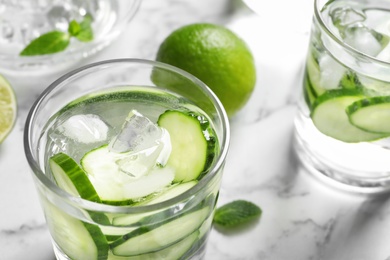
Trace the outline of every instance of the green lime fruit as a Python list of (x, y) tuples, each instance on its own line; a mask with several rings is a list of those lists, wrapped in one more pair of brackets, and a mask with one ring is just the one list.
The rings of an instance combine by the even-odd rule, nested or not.
[(12, 129), (14, 125), (16, 118), (16, 100), (14, 92), (10, 84), (4, 77), (0, 75), (0, 143), (3, 141)]
[(256, 70), (252, 53), (244, 41), (230, 30), (222, 26), (205, 23), (198, 23), (182, 27), (172, 32), (160, 45), (157, 55), (156, 60), (165, 63), (175, 66), (188, 72), (202, 81), (215, 93), (222, 103), (228, 115), (232, 116), (246, 104), (254, 89), (256, 81)]

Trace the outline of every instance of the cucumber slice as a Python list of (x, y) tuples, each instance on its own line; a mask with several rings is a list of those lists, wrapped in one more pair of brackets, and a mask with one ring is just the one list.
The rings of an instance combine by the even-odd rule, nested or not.
[[(74, 218), (56, 208), (48, 202), (45, 205), (45, 212), (49, 227), (52, 232), (54, 239), (63, 252), (73, 259), (107, 259), (108, 251), (109, 247), (106, 238), (98, 226), (81, 221)], [(74, 196), (80, 196), (81, 198), (100, 203), (101, 201), (89, 179), (85, 173), (72, 158), (65, 154), (61, 153), (52, 156), (49, 160), (50, 168), (57, 184), (61, 188)], [(98, 223), (110, 223), (105, 214), (96, 212), (89, 212), (90, 217)]]
[(196, 231), (210, 214), (211, 212), (211, 208), (207, 206), (191, 212), (187, 212), (183, 215), (177, 215), (172, 218), (162, 222), (147, 226), (143, 226), (115, 241), (110, 246), (113, 254), (120, 256), (131, 256), (154, 252), (164, 249)]
[(370, 141), (385, 137), (381, 134), (372, 133), (359, 129), (350, 123), (346, 110), (349, 105), (358, 100), (364, 98), (360, 91), (345, 89), (337, 89), (333, 90), (330, 90), (318, 97), (313, 105), (313, 109), (311, 116), (314, 124), (321, 133), (344, 142), (352, 143), (355, 142)]
[(94, 187), (86, 174), (72, 158), (62, 152), (51, 157), (49, 161), (50, 168), (54, 178), (58, 186), (69, 193), (74, 196), (79, 196), (84, 199), (100, 203), (101, 201)]
[(203, 131), (201, 123), (196, 117), (184, 112), (168, 110), (161, 115), (158, 120), (158, 125), (166, 129), (169, 133), (171, 138), (172, 150), (171, 154), (166, 164), (176, 169), (174, 182), (185, 182), (198, 179), (201, 175), (207, 165), (209, 153), (214, 147), (210, 148)]
[(350, 122), (357, 127), (365, 131), (375, 133), (390, 134), (390, 96), (379, 96), (377, 97), (367, 98), (359, 100), (353, 103), (347, 107), (346, 111), (349, 117)]
[(318, 96), (322, 94), (326, 91), (324, 88), (320, 87), (321, 85), (321, 73), (320, 68), (318, 62), (314, 57), (314, 54), (310, 53), (309, 52), (306, 62), (306, 67), (307, 77), (310, 82), (311, 87), (314, 95)]
[[(163, 214), (159, 214), (164, 210), (152, 212), (138, 214), (128, 215), (112, 218), (113, 225), (118, 226), (132, 226), (140, 224), (148, 224), (152, 221), (156, 221), (156, 219), (162, 219), (167, 215)], [(179, 195), (188, 190), (197, 184), (197, 181), (193, 181), (185, 183), (178, 184), (171, 187), (159, 195), (150, 200), (149, 200), (144, 203), (140, 203), (139, 205), (149, 205), (158, 203), (175, 197)], [(154, 215), (155, 217), (146, 218), (146, 217)], [(169, 211), (168, 214), (172, 214)]]
[(305, 71), (304, 79), (303, 86), (304, 84), (304, 88), (303, 92), (304, 98), (310, 110), (312, 109), (312, 106), (317, 96), (312, 87), (307, 71)]
[(103, 203), (115, 205), (127, 205), (136, 203), (163, 190), (172, 183), (174, 176), (174, 169), (168, 166), (161, 168), (158, 167), (154, 168), (147, 174), (138, 178), (132, 177), (121, 171), (117, 163), (117, 161), (124, 158), (125, 154), (110, 152), (108, 146), (106, 145), (88, 152), (81, 160), (81, 164), (82, 166), (96, 190)]
[(45, 201), (44, 206), (46, 219), (53, 238), (55, 242), (60, 248), (69, 258), (74, 260), (97, 259), (107, 259), (109, 247), (105, 237), (98, 226), (83, 222), (74, 218), (62, 211), (58, 209), (48, 201)]
[(192, 248), (193, 244), (197, 242), (199, 235), (197, 230), (195, 232), (188, 236), (182, 240), (170, 246), (158, 251), (150, 253), (133, 256), (118, 256), (111, 254), (108, 256), (108, 260), (145, 260), (162, 259), (175, 260), (180, 259)]
[(143, 205), (149, 205), (159, 203), (178, 196), (193, 187), (199, 182), (195, 180), (196, 181), (192, 181), (178, 184), (173, 186), (155, 197), (150, 200), (149, 200), (144, 203), (140, 203)]
[(210, 215), (207, 220), (203, 222), (199, 229), (199, 237), (198, 235), (199, 240), (204, 239), (208, 233), (211, 229), (213, 221), (213, 216), (215, 215)]
[(110, 242), (114, 241), (118, 239), (124, 235), (136, 229), (135, 227), (119, 227), (113, 226), (111, 224), (104, 226), (100, 226), (100, 228), (102, 232), (105, 236), (107, 241)]

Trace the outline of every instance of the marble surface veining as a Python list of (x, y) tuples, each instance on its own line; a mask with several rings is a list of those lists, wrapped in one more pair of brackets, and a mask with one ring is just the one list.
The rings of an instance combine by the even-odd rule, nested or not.
[[(158, 1), (144, 0), (139, 11), (124, 33), (110, 47), (75, 66), (104, 59), (127, 57), (153, 59), (160, 42), (173, 30), (185, 24), (196, 22), (212, 22), (226, 25), (238, 34), (248, 43), (255, 57), (258, 75), (256, 88), (247, 105), (231, 120), (231, 145), (226, 164), (220, 196), (219, 205), (238, 199), (249, 200), (259, 205), (264, 210), (260, 219), (241, 229), (228, 232), (213, 229), (210, 236), (206, 256), (206, 260), (318, 260), (390, 260), (390, 201), (388, 195), (374, 196), (345, 193), (325, 184), (307, 172), (296, 159), (292, 145), (293, 125), (299, 91), (299, 80), (308, 40), (308, 30), (294, 31), (279, 25), (288, 24), (285, 17), (277, 22), (270, 22), (267, 17), (273, 12), (277, 15), (277, 10), (272, 9), (267, 12), (267, 0), (260, 4), (265, 12), (256, 15), (236, 2), (232, 4), (222, 0), (214, 1), (187, 1), (164, 0)], [(41, 91), (63, 72), (48, 75), (24, 77), (14, 76), (9, 77), (18, 97), (18, 119), (12, 132), (0, 148), (0, 260), (54, 260), (49, 236), (24, 154), (22, 135), (27, 112)], [(243, 8), (232, 13), (232, 6)], [(299, 4), (312, 5), (311, 0)]]

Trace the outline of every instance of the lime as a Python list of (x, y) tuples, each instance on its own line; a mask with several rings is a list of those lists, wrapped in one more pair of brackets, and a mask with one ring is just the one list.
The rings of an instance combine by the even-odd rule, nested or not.
[(222, 26), (205, 23), (197, 23), (182, 27), (172, 32), (161, 44), (156, 57), (157, 61), (163, 62), (180, 68), (188, 72), (203, 81), (215, 93), (222, 103), (229, 116), (234, 114), (245, 105), (252, 93), (256, 82), (256, 71), (252, 54), (245, 42), (230, 30)]
[(14, 92), (8, 81), (4, 77), (0, 75), (0, 144), (4, 140), (11, 130), (14, 124), (16, 117), (16, 100)]

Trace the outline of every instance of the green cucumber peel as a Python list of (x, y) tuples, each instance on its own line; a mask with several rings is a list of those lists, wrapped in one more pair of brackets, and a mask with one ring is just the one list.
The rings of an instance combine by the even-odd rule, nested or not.
[(196, 180), (200, 180), (208, 171), (213, 162), (217, 152), (218, 142), (218, 138), (217, 140), (216, 134), (210, 124), (209, 120), (203, 115), (199, 113), (196, 113), (192, 111), (189, 111), (188, 114), (190, 116), (197, 119), (200, 123), (203, 133), (207, 143), (207, 151), (206, 160), (203, 171), (201, 173)]
[(310, 110), (312, 109), (312, 106), (314, 102), (317, 97), (317, 95), (313, 89), (313, 88), (310, 81), (307, 70), (305, 70), (305, 73), (303, 81), (303, 92), (304, 98)]
[(390, 135), (390, 96), (377, 96), (375, 97), (369, 97), (356, 101), (346, 108), (346, 112), (348, 116), (351, 123), (355, 126), (361, 129), (369, 132), (381, 134)]
[(62, 153), (58, 153), (50, 158), (49, 162), (52, 173), (55, 179), (58, 186), (69, 193), (74, 196), (79, 196), (84, 199), (95, 202), (101, 203), (101, 200), (97, 193), (95, 189), (84, 170), (75, 162), (75, 160), (66, 154)]
[(71, 215), (44, 197), (44, 210), (48, 226), (54, 240), (62, 251), (71, 259), (100, 259), (105, 260), (108, 256), (109, 246), (106, 238), (99, 226), (90, 223), (90, 222), (83, 221)]
[(90, 234), (92, 239), (96, 245), (98, 258), (99, 260), (101, 259), (103, 260), (108, 258), (109, 245), (105, 236), (99, 227), (93, 224), (82, 222), (83, 224)]
[(377, 96), (375, 97), (369, 97), (361, 99), (360, 100), (356, 101), (346, 108), (347, 115), (348, 114), (352, 114), (358, 110), (365, 107), (373, 106), (382, 104), (387, 103), (385, 104), (390, 104), (390, 96)]
[(326, 91), (321, 85), (321, 73), (318, 61), (319, 58), (315, 55), (315, 51), (313, 49), (313, 51), (309, 53), (307, 57), (305, 69), (305, 73), (307, 73), (307, 78), (310, 83), (310, 87), (312, 94), (316, 97), (322, 94)]
[[(77, 164), (75, 160), (66, 154), (62, 153), (57, 154), (52, 156), (49, 160), (49, 164), (53, 175), (56, 182), (59, 187), (74, 196), (87, 200), (98, 203), (102, 203), (102, 202), (95, 189), (84, 170)], [(109, 220), (107, 216), (103, 213), (99, 212), (88, 211), (91, 218), (93, 220), (97, 223), (104, 224), (108, 224)]]
[(357, 97), (364, 98), (364, 95), (362, 90), (358, 89), (330, 89), (332, 90), (327, 90), (326, 92), (319, 96), (317, 98), (313, 104), (313, 109), (325, 102), (329, 100), (341, 97), (353, 96)]

